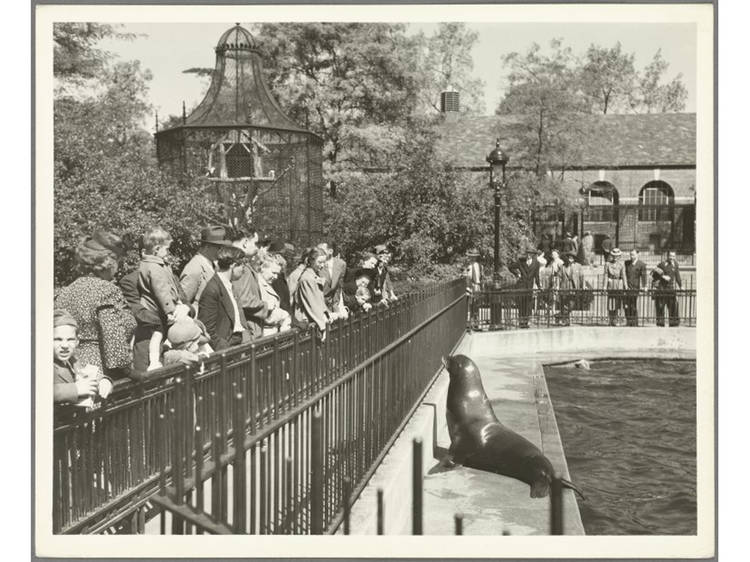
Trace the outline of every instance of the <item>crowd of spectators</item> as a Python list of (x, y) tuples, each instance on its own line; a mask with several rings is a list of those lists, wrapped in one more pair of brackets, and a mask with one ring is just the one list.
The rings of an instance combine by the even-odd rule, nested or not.
[(76, 260), (82, 275), (59, 292), (54, 302), (54, 403), (94, 408), (111, 393), (113, 380), (128, 377), (137, 380), (147, 379), (151, 371), (172, 364), (197, 364), (214, 352), (295, 328), (306, 329), (313, 326), (318, 338), (325, 342), (330, 324), (376, 307), (386, 307), (397, 300), (388, 270), (391, 254), (386, 245), (379, 245), (364, 255), (357, 268), (350, 270), (335, 244), (325, 241), (299, 252), (294, 246), (281, 240), (261, 239), (260, 233), (251, 229), (243, 231), (213, 225), (202, 230), (200, 248), (178, 275), (172, 270), (171, 235), (161, 227), (153, 227), (143, 234), (140, 247), (141, 261), (136, 269), (115, 282), (125, 249), (121, 239), (113, 233), (99, 231), (82, 239), (76, 250)]
[[(584, 308), (593, 301), (593, 287), (584, 272), (584, 267), (593, 272), (593, 238), (587, 231), (581, 240), (566, 232), (562, 240), (554, 243), (551, 236), (545, 234), (537, 246), (529, 246), (523, 249), (519, 258), (511, 263), (508, 269), (514, 280), (512, 284), (503, 288), (515, 290), (514, 304), (518, 309), (519, 326), (527, 329), (535, 307), (543, 306), (553, 309), (556, 323), (569, 326), (571, 310)], [(648, 273), (646, 265), (641, 259), (637, 249), (630, 250), (628, 259), (623, 259), (623, 252), (612, 244), (611, 239), (605, 238), (600, 245), (605, 259), (601, 271), (601, 289), (605, 290), (609, 325), (616, 325), (619, 312), (623, 310), (627, 326), (637, 326), (639, 322), (638, 297), (643, 291), (653, 298), (657, 326), (679, 326), (680, 321), (676, 291), (683, 287), (675, 251), (668, 251), (666, 258)], [(471, 293), (476, 292), (488, 281), (478, 261), (480, 253), (475, 249), (467, 253), (471, 261), (465, 272)], [(542, 291), (542, 296), (533, 294), (534, 289)], [(589, 276), (594, 279), (597, 274), (593, 273)]]

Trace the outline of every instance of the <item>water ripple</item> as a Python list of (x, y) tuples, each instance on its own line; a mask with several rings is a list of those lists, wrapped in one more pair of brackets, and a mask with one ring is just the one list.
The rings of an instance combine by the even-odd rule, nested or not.
[(545, 372), (572, 479), (586, 493), (587, 501), (578, 503), (587, 534), (602, 535), (670, 535), (696, 534), (695, 361), (624, 360), (592, 362), (591, 371), (583, 371), (566, 366), (546, 367)]

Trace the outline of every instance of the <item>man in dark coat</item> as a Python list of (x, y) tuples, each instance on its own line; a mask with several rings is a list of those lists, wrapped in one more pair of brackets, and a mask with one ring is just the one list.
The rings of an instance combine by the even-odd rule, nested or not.
[(667, 308), (669, 315), (669, 326), (674, 327), (680, 326), (679, 313), (676, 290), (681, 289), (681, 281), (679, 265), (676, 261), (676, 252), (669, 250), (667, 259), (659, 264), (652, 272), (652, 276), (654, 283), (654, 298), (656, 310), (656, 322), (657, 326), (664, 326), (665, 322), (664, 313), (664, 308)]
[(210, 345), (216, 351), (240, 344), (250, 339), (250, 334), (243, 310), (232, 284), (243, 275), (244, 269), (243, 260), (243, 253), (239, 248), (223, 247), (217, 253), (217, 271), (209, 281), (200, 295), (198, 318), (205, 326), (210, 338)]
[(521, 291), (517, 299), (519, 314), (519, 327), (524, 328), (529, 328), (529, 319), (532, 314), (533, 308), (533, 290), (535, 285), (541, 287), (539, 276), (540, 264), (536, 258), (536, 249), (530, 247), (525, 250), (525, 256), (520, 259), (509, 267), (510, 272), (515, 275), (517, 280), (515, 288)]
[(624, 303), (627, 326), (638, 326), (638, 313), (637, 304), (640, 291), (647, 289), (648, 285), (646, 266), (644, 262), (640, 260), (638, 250), (634, 248), (630, 252), (630, 260), (625, 261), (626, 276), (628, 288)]

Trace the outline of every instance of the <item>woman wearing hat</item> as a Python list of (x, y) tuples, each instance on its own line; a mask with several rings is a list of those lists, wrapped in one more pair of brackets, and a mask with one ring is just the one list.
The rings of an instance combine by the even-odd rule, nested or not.
[(119, 259), (123, 252), (122, 241), (117, 235), (100, 231), (82, 239), (76, 250), (76, 261), (82, 273), (80, 277), (61, 290), (55, 302), (56, 308), (64, 308), (77, 320), (79, 344), (77, 355), (82, 364), (96, 365), (109, 378), (120, 378), (129, 374), (131, 363), (130, 341), (136, 324), (131, 311), (120, 289), (113, 281), (119, 266)]
[(623, 306), (624, 291), (628, 289), (627, 277), (624, 263), (621, 259), (622, 253), (619, 248), (613, 248), (609, 254), (608, 259), (604, 267), (604, 271), (607, 293), (607, 302), (609, 321), (609, 326), (615, 326), (619, 309)]

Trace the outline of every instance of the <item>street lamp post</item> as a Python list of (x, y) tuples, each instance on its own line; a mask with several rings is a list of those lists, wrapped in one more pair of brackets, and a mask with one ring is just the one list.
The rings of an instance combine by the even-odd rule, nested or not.
[(500, 147), (499, 137), (495, 147), (486, 158), (489, 165), (490, 177), (490, 187), (494, 193), (494, 238), (493, 271), (493, 282), (496, 288), (500, 286), (500, 205), (501, 189), (505, 189), (505, 167), (510, 158)]

